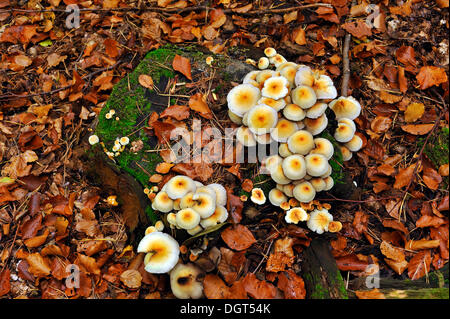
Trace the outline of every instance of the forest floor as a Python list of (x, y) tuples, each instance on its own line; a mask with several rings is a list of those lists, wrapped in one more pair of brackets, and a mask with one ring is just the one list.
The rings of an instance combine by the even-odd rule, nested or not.
[[(399, 279), (428, 279), (429, 273), (444, 266), (449, 260), (448, 128), (449, 74), (448, 34), (449, 22), (448, 1), (357, 1), (245, 1), (213, 0), (207, 8), (201, 1), (181, 0), (136, 1), (114, 0), (0, 0), (0, 298), (172, 298), (167, 275), (147, 274), (131, 243), (118, 205), (112, 205), (101, 185), (86, 176), (83, 160), (93, 125), (109, 97), (113, 86), (135, 68), (147, 52), (167, 44), (184, 45), (198, 44), (216, 53), (226, 55), (238, 45), (262, 49), (272, 46), (290, 61), (306, 64), (325, 71), (340, 89), (342, 85), (345, 39), (349, 38), (350, 75), (347, 93), (361, 102), (364, 111), (354, 122), (366, 138), (363, 149), (344, 165), (358, 188), (346, 200), (328, 196), (335, 220), (343, 222), (342, 231), (327, 236), (343, 279), (350, 280), (367, 275), (368, 265), (377, 264), (382, 277)], [(220, 238), (215, 242), (222, 257), (218, 266), (220, 275), (208, 276), (208, 297), (219, 297), (211, 291), (232, 291), (234, 296), (260, 298), (305, 298), (300, 266), (304, 250), (312, 238), (308, 232), (287, 227), (280, 214), (274, 212), (253, 220), (240, 211), (256, 243), (249, 250), (235, 251)], [(81, 270), (80, 288), (65, 287), (66, 265), (77, 264)], [(74, 21), (65, 8), (74, 3), (81, 7), (79, 26), (72, 29)], [(384, 298), (383, 293), (375, 289), (355, 292), (358, 298)], [(205, 81), (191, 84), (192, 97), (201, 89), (205, 92)], [(282, 265), (283, 271), (272, 272), (267, 261)], [(239, 168), (229, 169), (239, 186)], [(283, 254), (295, 254), (291, 262), (282, 261)], [(136, 285), (136, 275), (130, 269), (142, 275)], [(275, 242), (278, 252), (270, 251)]]

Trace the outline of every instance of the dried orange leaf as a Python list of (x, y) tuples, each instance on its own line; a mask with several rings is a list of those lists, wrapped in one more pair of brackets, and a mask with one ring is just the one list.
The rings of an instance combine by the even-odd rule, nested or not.
[(425, 108), (424, 104), (420, 103), (412, 103), (410, 104), (409, 104), (405, 112), (405, 121), (409, 123), (415, 122), (416, 121), (424, 114)]
[(192, 80), (190, 60), (177, 54), (174, 58), (173, 63), (172, 61), (173, 70), (178, 71), (188, 78), (190, 80)]
[(212, 114), (210, 109), (203, 94), (199, 92), (189, 98), (189, 107), (193, 110), (197, 112), (203, 117), (208, 119), (212, 119)]
[(152, 78), (150, 75), (142, 74), (140, 76), (139, 74), (138, 80), (141, 86), (142, 85), (144, 87), (152, 90), (154, 85), (154, 83)]
[(170, 164), (165, 162), (161, 162), (163, 163), (160, 163), (156, 166), (155, 171), (161, 174), (167, 174), (174, 165), (175, 164)]
[(420, 70), (416, 77), (417, 80), (420, 85), (420, 90), (424, 90), (432, 86), (447, 82), (448, 80), (447, 74), (443, 68), (432, 66), (425, 66), (420, 69)]
[(230, 248), (235, 250), (240, 251), (248, 248), (256, 242), (256, 240), (253, 235), (247, 227), (238, 223), (237, 225), (230, 227), (226, 229), (222, 232), (221, 237)]
[(405, 260), (405, 256), (403, 250), (399, 248), (393, 246), (387, 242), (383, 241), (380, 246), (380, 249), (383, 255), (392, 260), (401, 262)]
[(386, 299), (383, 293), (381, 292), (376, 288), (375, 289), (369, 290), (363, 290), (355, 291), (355, 293), (358, 299)]

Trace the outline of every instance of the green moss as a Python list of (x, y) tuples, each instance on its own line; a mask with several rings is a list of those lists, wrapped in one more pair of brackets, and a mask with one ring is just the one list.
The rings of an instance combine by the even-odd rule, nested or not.
[(385, 295), (387, 299), (449, 299), (449, 288), (423, 288), (421, 289), (402, 290), (384, 289), (381, 290)]
[(338, 143), (334, 138), (328, 131), (323, 131), (319, 136), (327, 139), (332, 143), (334, 148), (334, 152), (332, 157), (329, 161), (329, 163), (332, 168), (332, 172), (331, 176), (333, 179), (335, 184), (344, 184), (345, 176), (343, 169), (343, 157)]
[(159, 220), (159, 217), (155, 212), (150, 205), (147, 205), (145, 211), (146, 215), (148, 216), (150, 220), (153, 225)]
[(313, 279), (311, 274), (309, 273), (305, 273), (307, 274), (303, 274), (304, 280), (309, 283), (315, 283), (310, 296), (308, 297), (311, 299), (328, 299), (330, 298), (328, 290), (323, 287), (319, 282), (321, 282), (320, 278), (317, 278)]

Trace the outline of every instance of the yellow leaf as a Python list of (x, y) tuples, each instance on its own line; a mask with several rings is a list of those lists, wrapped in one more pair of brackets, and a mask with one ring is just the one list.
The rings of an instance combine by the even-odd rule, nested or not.
[(405, 121), (409, 123), (417, 121), (424, 113), (425, 109), (424, 104), (420, 103), (411, 103), (407, 108), (405, 112)]

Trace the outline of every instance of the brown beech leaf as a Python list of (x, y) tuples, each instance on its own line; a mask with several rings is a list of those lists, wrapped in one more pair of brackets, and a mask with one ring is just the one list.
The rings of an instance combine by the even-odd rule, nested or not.
[(51, 269), (49, 265), (47, 260), (42, 257), (40, 253), (32, 253), (32, 254), (27, 255), (26, 260), (29, 266), (28, 271), (33, 275), (37, 277), (45, 277), (51, 274)]
[(232, 220), (235, 224), (237, 224), (241, 221), (242, 217), (242, 212), (244, 204), (241, 200), (239, 196), (234, 195), (231, 190), (227, 189), (227, 208), (228, 212), (230, 212)]
[(420, 103), (412, 103), (410, 104), (409, 104), (405, 112), (405, 121), (409, 123), (414, 122), (421, 118), (425, 111), (425, 107), (424, 104)]
[(355, 293), (358, 299), (386, 299), (385, 295), (376, 288), (375, 288), (371, 290), (363, 290), (355, 291)]
[(175, 125), (157, 120), (152, 123), (152, 124), (154, 132), (158, 139), (159, 143), (164, 144), (168, 143), (170, 140), (172, 132), (176, 129)]
[(221, 254), (221, 258), (219, 263), (217, 267), (219, 271), (224, 278), (227, 283), (230, 284), (236, 281), (239, 272), (245, 263), (246, 259), (245, 256), (245, 252), (235, 252), (231, 250), (221, 246), (220, 250)]
[(396, 229), (402, 232), (406, 235), (409, 231), (408, 230), (404, 225), (404, 224), (399, 221), (395, 219), (386, 219), (384, 220), (383, 221), (383, 226), (386, 227)]
[(230, 294), (230, 288), (226, 286), (226, 285), (220, 277), (214, 274), (207, 274), (204, 279), (203, 282), (204, 293), (207, 298), (210, 299), (228, 299), (228, 298)]
[(448, 164), (443, 164), (439, 167), (438, 172), (440, 175), (444, 177), (449, 176), (449, 164), (447, 163)]
[(154, 84), (152, 77), (150, 75), (142, 74), (140, 76), (139, 74), (138, 80), (140, 85), (151, 90), (153, 90)]
[(423, 250), (425, 251), (421, 251), (415, 255), (414, 256), (409, 262), (408, 267), (408, 275), (410, 279), (415, 280), (423, 277), (425, 274), (430, 272), (431, 254), (429, 250)]
[(172, 105), (164, 110), (160, 115), (161, 118), (169, 116), (174, 118), (180, 121), (188, 118), (190, 114), (189, 109), (189, 107), (185, 105)]
[(100, 269), (98, 265), (97, 264), (96, 260), (92, 257), (87, 256), (82, 254), (78, 254), (78, 258), (81, 264), (85, 267), (88, 272), (96, 275), (100, 275)]
[(336, 258), (336, 262), (338, 267), (341, 271), (365, 271), (368, 265), (368, 262), (364, 260), (360, 260), (357, 255), (353, 254), (343, 256)]
[(277, 288), (272, 284), (265, 281), (259, 280), (256, 277), (254, 273), (248, 273), (243, 280), (244, 285), (248, 295), (256, 299), (272, 299), (276, 296)]
[(434, 124), (407, 124), (409, 125), (405, 125), (401, 126), (402, 130), (413, 135), (424, 135), (430, 132), (433, 128)]
[(440, 243), (440, 241), (438, 240), (432, 240), (423, 239), (419, 240), (410, 240), (406, 243), (405, 248), (406, 249), (413, 250), (430, 249), (439, 247)]
[(162, 174), (167, 174), (170, 170), (175, 164), (165, 163), (167, 162), (162, 162), (158, 164), (155, 169), (156, 172)]
[(446, 75), (445, 69), (439, 67), (433, 66), (425, 66), (420, 69), (420, 70), (416, 77), (417, 80), (420, 85), (420, 90), (424, 90), (432, 86), (447, 82), (448, 80), (447, 73)]
[(383, 240), (380, 246), (380, 249), (383, 255), (392, 260), (400, 262), (405, 260), (405, 256), (403, 250), (399, 248), (393, 246), (387, 242)]
[(10, 270), (7, 268), (6, 268), (1, 272), (0, 273), (0, 297), (5, 295), (8, 294), (11, 288), (10, 281), (11, 283), (10, 274)]
[(174, 58), (172, 64), (173, 70), (178, 71), (188, 78), (190, 80), (192, 80), (190, 60), (177, 54)]
[(235, 250), (240, 251), (244, 250), (248, 248), (256, 242), (256, 240), (253, 235), (247, 227), (241, 224), (237, 224), (226, 229), (221, 233), (221, 237), (230, 248)]
[(440, 243), (439, 248), (440, 254), (442, 258), (448, 260), (449, 258), (449, 229), (448, 224), (446, 224), (439, 227), (430, 229), (430, 236), (432, 239), (439, 240)]
[(279, 273), (277, 287), (284, 292), (285, 299), (305, 299), (306, 295), (306, 292), (303, 279), (292, 271), (293, 270), (289, 270), (280, 274)]
[(207, 119), (212, 119), (212, 114), (210, 109), (203, 94), (199, 92), (190, 97), (189, 102), (189, 107), (193, 110), (197, 112), (203, 117)]
[(426, 215), (422, 215), (416, 222), (416, 226), (420, 228), (429, 227), (438, 227), (444, 224), (445, 222), (445, 220), (441, 218), (434, 216)]
[(120, 280), (122, 281), (125, 286), (131, 289), (136, 289), (140, 288), (142, 280), (142, 277), (138, 270), (132, 269), (131, 269), (124, 271), (120, 276)]
[(408, 262), (405, 260), (401, 261), (397, 261), (386, 258), (384, 260), (389, 266), (391, 268), (398, 274), (401, 275), (405, 270), (408, 266)]
[(43, 234), (38, 236), (33, 237), (25, 240), (24, 243), (28, 248), (35, 248), (40, 246), (45, 243), (46, 240), (49, 234), (49, 232), (48, 228), (46, 228)]
[(249, 179), (244, 179), (244, 180), (241, 185), (241, 187), (244, 191), (249, 192), (251, 192), (253, 188), (253, 182)]
[(424, 182), (428, 187), (429, 188), (433, 190), (437, 190), (439, 186), (442, 181), (442, 178), (437, 171), (429, 167), (425, 167), (423, 171), (423, 178)]
[(406, 66), (411, 65), (409, 66), (414, 66), (416, 65), (415, 52), (413, 47), (409, 46), (402, 46), (396, 50), (395, 54), (398, 61), (402, 63)]
[(372, 35), (371, 28), (366, 24), (365, 20), (361, 19), (360, 19), (355, 22), (350, 22), (344, 23), (341, 27), (351, 34), (355, 37), (360, 38), (362, 38), (366, 36), (370, 36)]
[(395, 178), (394, 188), (399, 189), (404, 187), (408, 185), (413, 177), (414, 169), (417, 164), (413, 164), (406, 168), (400, 168), (398, 173), (396, 177)]
[(371, 128), (374, 132), (379, 133), (383, 133), (387, 131), (390, 127), (392, 123), (392, 119), (388, 117), (381, 116), (377, 116), (376, 118), (372, 120), (371, 124)]

